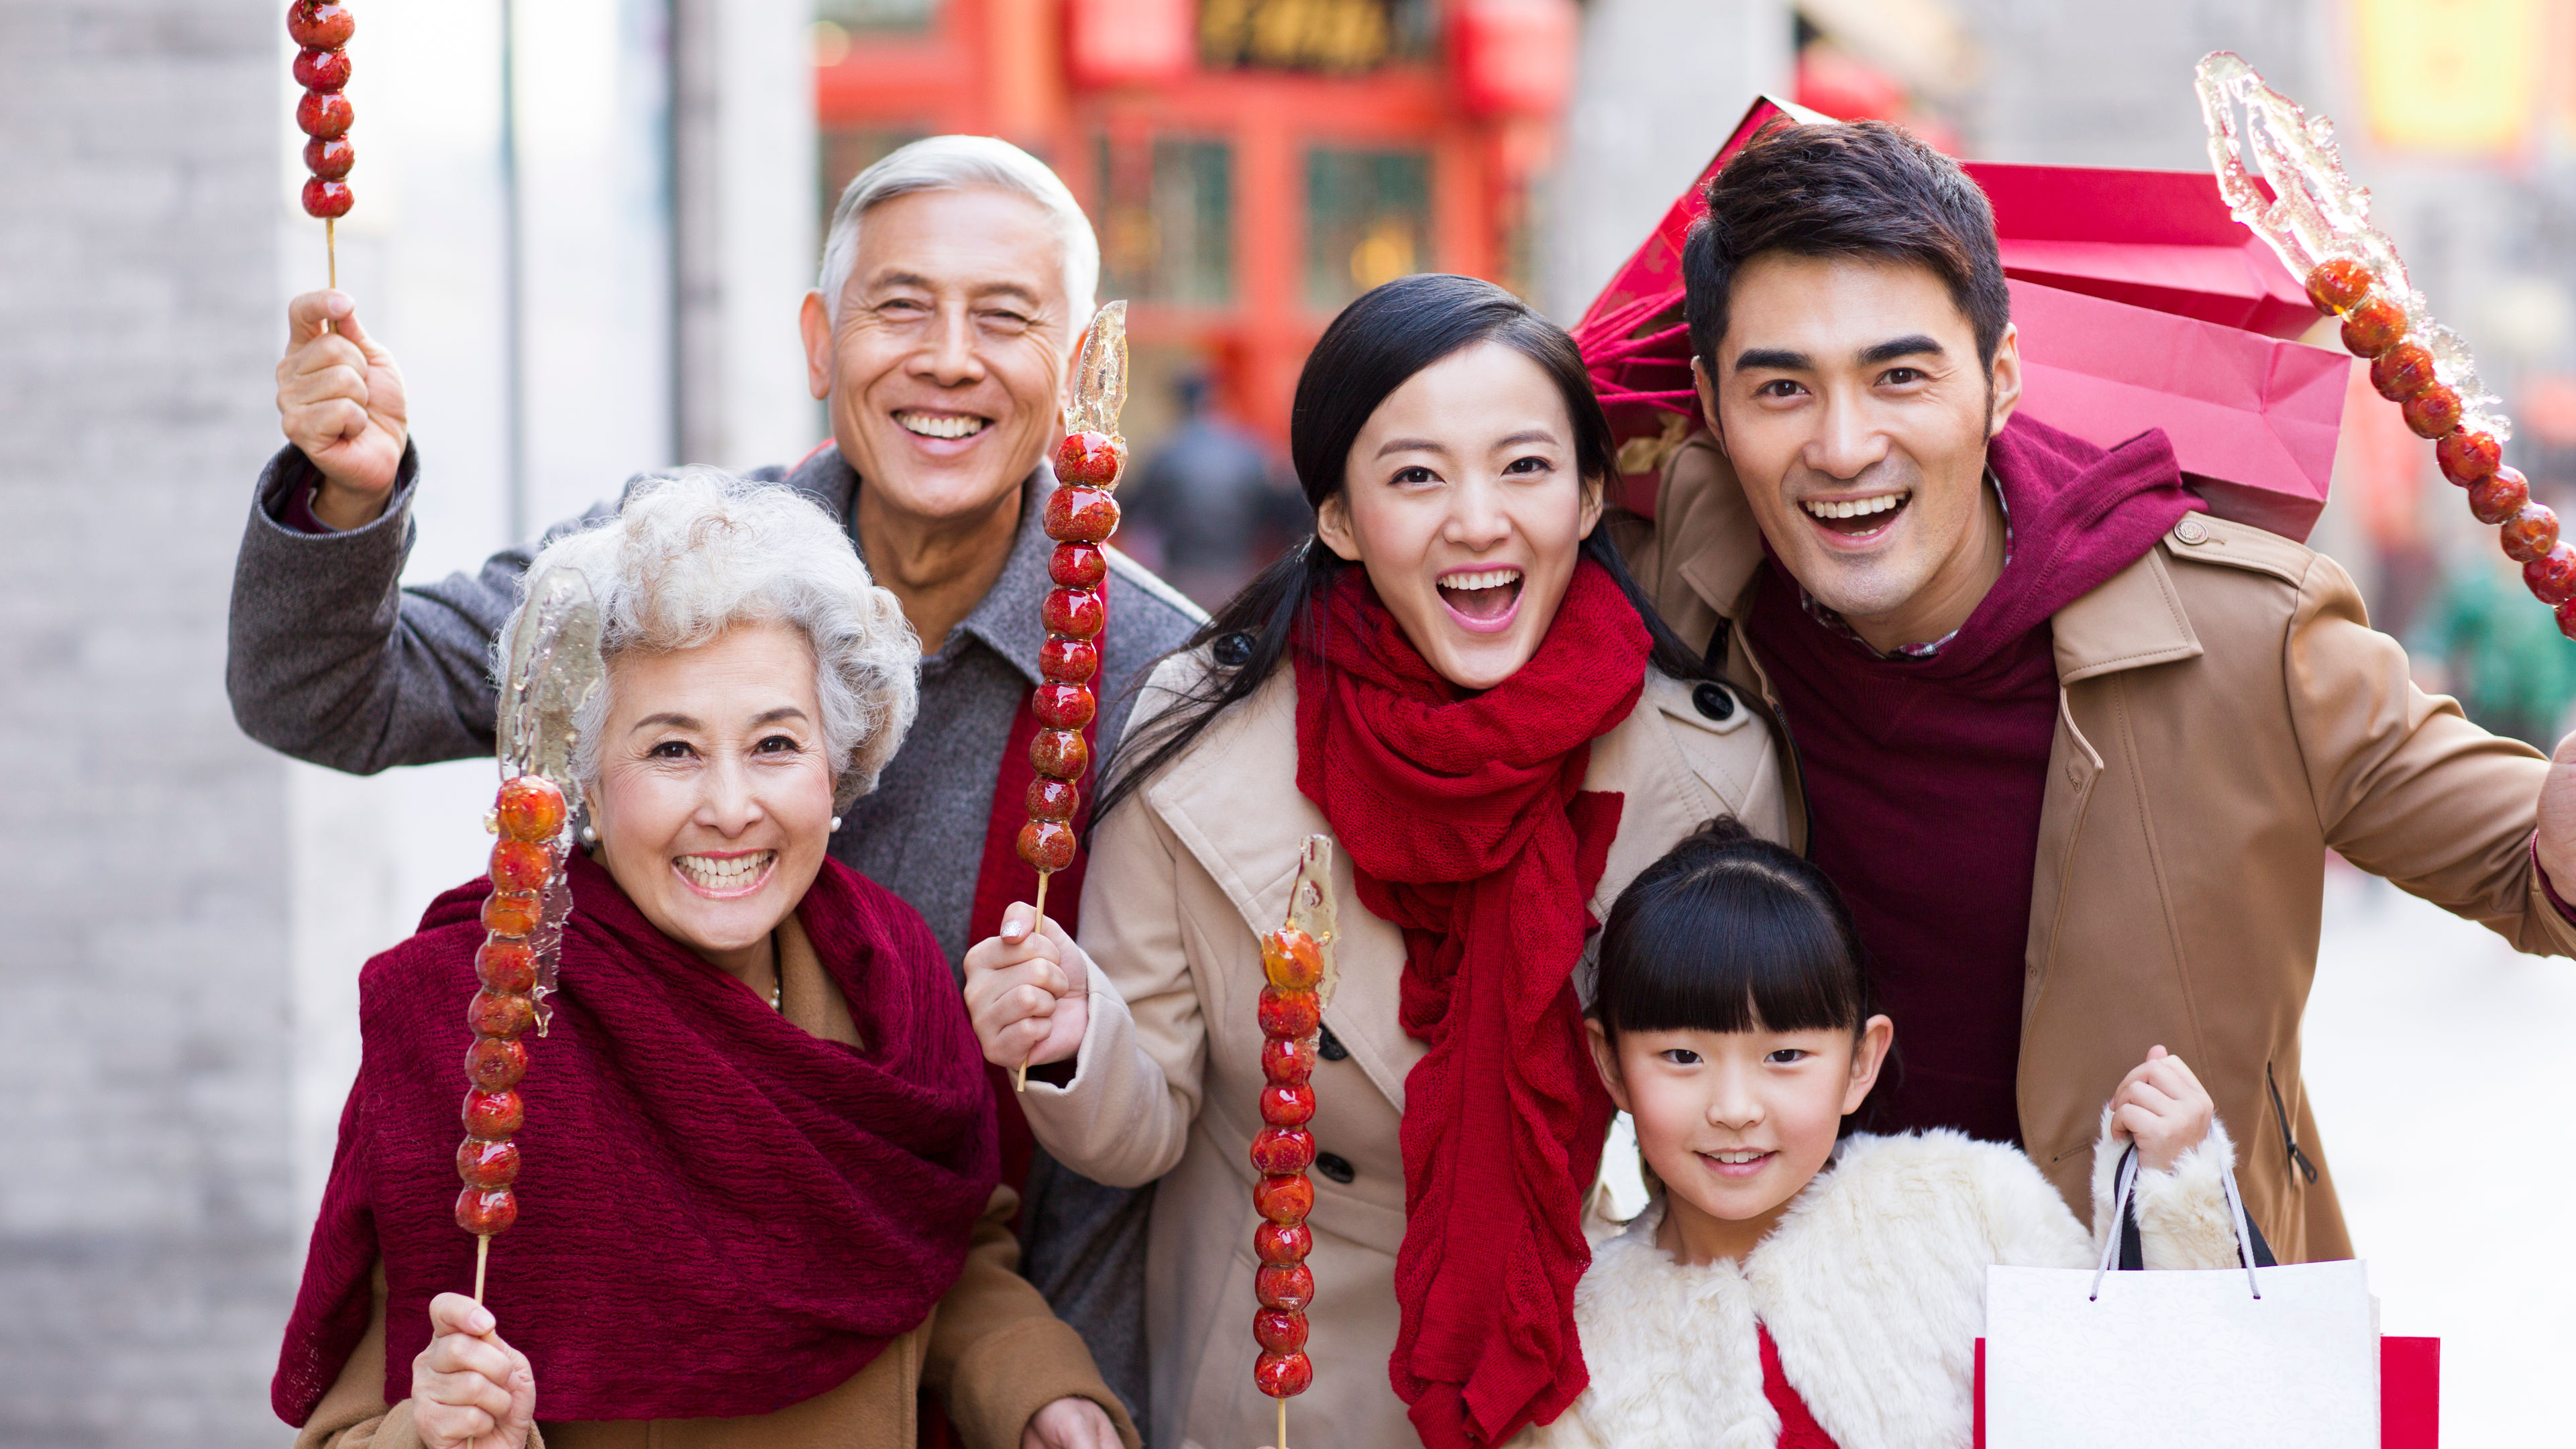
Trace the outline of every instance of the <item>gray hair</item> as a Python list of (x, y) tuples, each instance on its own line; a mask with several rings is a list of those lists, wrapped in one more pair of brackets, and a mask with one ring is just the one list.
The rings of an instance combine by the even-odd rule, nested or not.
[(1087, 323), (1094, 308), (1100, 265), (1099, 243), (1089, 221), (1062, 180), (1041, 161), (1006, 141), (983, 136), (939, 135), (906, 144), (862, 171), (846, 187), (836, 206), (824, 246), (818, 284), (828, 315), (836, 320), (857, 252), (862, 218), (877, 205), (908, 194), (986, 186), (1028, 197), (1047, 212), (1059, 243), (1069, 316), (1067, 347)]
[[(915, 719), (920, 649), (893, 593), (875, 585), (840, 526), (819, 507), (787, 487), (694, 469), (638, 484), (615, 515), (547, 545), (530, 566), (520, 608), (550, 570), (569, 567), (582, 573), (600, 610), (604, 660), (634, 650), (662, 652), (702, 645), (736, 624), (777, 621), (799, 629), (815, 652), (824, 746), (835, 767), (835, 809), (871, 791)], [(576, 718), (575, 774), (594, 795), (611, 689), (593, 693)], [(499, 635), (508, 638), (519, 617), (516, 610)]]

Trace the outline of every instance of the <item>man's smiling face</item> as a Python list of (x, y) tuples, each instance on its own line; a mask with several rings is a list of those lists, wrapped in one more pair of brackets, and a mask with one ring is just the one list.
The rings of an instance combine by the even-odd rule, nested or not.
[(819, 296), (807, 299), (806, 336), (815, 395), (828, 398), (834, 435), (847, 461), (894, 511), (929, 521), (966, 519), (1002, 504), (1039, 464), (1059, 435), (1059, 390), (1073, 334), (1060, 244), (1048, 213), (1031, 199), (992, 187), (907, 193), (868, 210), (843, 294), (826, 327)]
[(1806, 590), (1879, 648), (1928, 641), (1955, 628), (1991, 584), (2001, 564), (2001, 518), (1982, 485), (1987, 439), (2007, 420), (2020, 392), (2016, 336), (2006, 327), (1990, 373), (1978, 360), (1973, 326), (1938, 275), (1926, 267), (1881, 260), (1808, 257), (1770, 251), (1749, 259), (1731, 278), (1726, 331), (1715, 348), (1716, 376), (1699, 364), (1701, 401), (1770, 547)]

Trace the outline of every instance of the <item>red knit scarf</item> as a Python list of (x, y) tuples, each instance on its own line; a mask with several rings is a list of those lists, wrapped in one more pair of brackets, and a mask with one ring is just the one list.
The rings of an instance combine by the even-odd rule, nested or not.
[(1579, 1209), (1596, 1173), (1612, 1108), (1587, 1056), (1572, 974), (1591, 924), (1584, 904), (1600, 880), (1622, 808), (1619, 794), (1581, 791), (1591, 741), (1622, 722), (1639, 700), (1650, 640), (1634, 609), (1602, 568), (1581, 562), (1546, 637), (1532, 660), (1499, 687), (1469, 696), (1436, 675), (1356, 569), (1330, 588), (1297, 651), (1299, 789), (1319, 806), (1354, 863), (1362, 903), (1404, 931), (1408, 956), (1401, 987), (1402, 1026), (1430, 1049), (1407, 1077), (1401, 1133), (1408, 1220), (1394, 1275), (1402, 1322), (1389, 1373), (1428, 1449), (1497, 1444), (1530, 1423), (1553, 1420), (1587, 1385), (1572, 1312), (1574, 1286), (1590, 1260)]

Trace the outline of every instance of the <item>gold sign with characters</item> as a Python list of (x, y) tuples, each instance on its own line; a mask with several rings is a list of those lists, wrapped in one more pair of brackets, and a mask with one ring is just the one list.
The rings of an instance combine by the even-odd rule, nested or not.
[(1204, 64), (1221, 68), (1256, 66), (1351, 72), (1373, 68), (1392, 57), (1397, 43), (1391, 0), (1203, 0), (1200, 9), (1200, 47)]

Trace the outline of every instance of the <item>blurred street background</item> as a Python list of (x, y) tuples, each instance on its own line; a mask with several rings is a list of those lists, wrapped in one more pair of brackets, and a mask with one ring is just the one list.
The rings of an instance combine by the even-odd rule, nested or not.
[[(1762, 92), (1838, 116), (1898, 119), (1962, 158), (2206, 171), (2191, 66), (2210, 49), (2240, 51), (2277, 87), (2328, 115), (2439, 317), (2466, 332), (2519, 427), (2508, 455), (2564, 511), (2576, 466), (2576, 0), (628, 0), (355, 0), (356, 209), (340, 228), (340, 282), (405, 368), (423, 472), (412, 577), (443, 575), (668, 463), (792, 463), (824, 437), (794, 327), (830, 201), (857, 170), (908, 139), (949, 130), (1004, 135), (1052, 163), (1090, 211), (1104, 246), (1103, 296), (1134, 300), (1136, 482), (1122, 544), (1214, 604), (1302, 527), (1283, 442), (1296, 369), (1333, 310), (1376, 283), (1421, 269), (1491, 276), (1570, 324)], [(321, 225), (302, 216), (283, 0), (0, 0), (0, 742), (0, 1101), (0, 1447), (283, 1445), (266, 1389), (354, 1059), (357, 965), (406, 934), (431, 895), (480, 869), (488, 762), (348, 778), (281, 760), (237, 732), (222, 691), (226, 593), (255, 473), (280, 442), (272, 401), (286, 297), (323, 284)], [(2555, 1141), (2576, 963), (2515, 957), (2488, 935), (2347, 871), (2335, 877), (2307, 1041), (2312, 1097), (2391, 1331), (2443, 1335), (2450, 1443), (2564, 1442), (2555, 1378), (2576, 1349), (2564, 1226), (2576, 1172)], [(2360, 579), (2378, 624), (2408, 640), (2425, 687), (2455, 692), (2486, 725), (2548, 746), (2567, 725), (2576, 659), (2417, 442), (2364, 386), (2347, 411), (2332, 503), (2312, 540)]]

